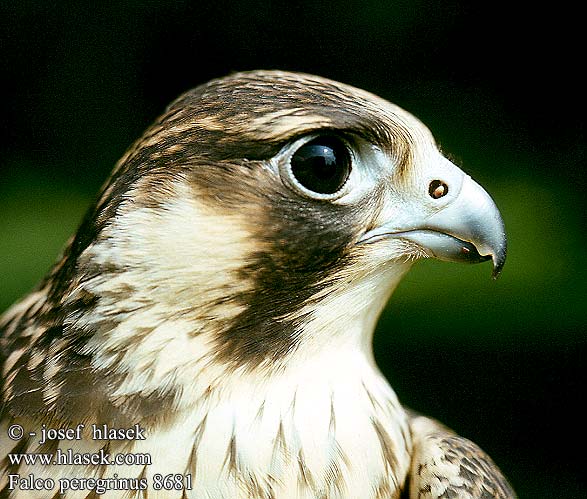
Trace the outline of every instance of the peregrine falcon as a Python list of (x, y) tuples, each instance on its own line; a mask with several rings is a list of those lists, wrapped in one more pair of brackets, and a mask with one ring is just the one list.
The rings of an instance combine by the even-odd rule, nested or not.
[(325, 499), (462, 498), (512, 498), (516, 496), (495, 464), (479, 447), (433, 420), (404, 408), (375, 364), (371, 346), (375, 323), (392, 292), (415, 261), (431, 257), (458, 262), (492, 261), (495, 277), (505, 263), (506, 241), (502, 219), (489, 194), (441, 154), (429, 130), (410, 113), (368, 92), (318, 76), (278, 71), (251, 71), (213, 80), (180, 96), (122, 157), (58, 262), (37, 288), (5, 313), (1, 320), (0, 498)]

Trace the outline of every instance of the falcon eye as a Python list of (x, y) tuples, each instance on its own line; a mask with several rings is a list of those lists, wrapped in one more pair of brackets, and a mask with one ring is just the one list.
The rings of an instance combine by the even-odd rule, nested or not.
[(438, 199), (444, 196), (448, 193), (448, 185), (444, 182), (440, 180), (433, 180), (429, 186), (429, 195), (434, 199)]
[(337, 193), (345, 184), (351, 172), (351, 159), (349, 151), (346, 145), (340, 138), (329, 136), (322, 136), (305, 143), (294, 153), (290, 160), (291, 173), (296, 181), (304, 188), (315, 193), (325, 195)]

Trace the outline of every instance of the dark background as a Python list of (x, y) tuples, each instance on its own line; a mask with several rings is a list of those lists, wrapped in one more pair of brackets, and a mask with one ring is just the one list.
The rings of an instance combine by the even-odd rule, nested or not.
[(562, 3), (512, 7), (511, 2), (356, 1), (327, 3), (302, 1), (294, 5), (263, 2), (95, 2), (1, 2), (0, 13), (2, 100), (0, 127), (0, 311), (6, 308), (43, 276), (121, 153), (179, 92), (235, 70), (277, 68), (315, 73), (370, 90), (413, 112), (430, 127), (442, 146), (493, 195), (505, 219), (510, 244), (508, 261), (499, 281), (490, 281), (490, 265), (466, 266), (436, 262), (418, 263), (396, 292), (379, 325), (375, 344), (378, 361), (402, 400), (415, 409), (433, 415), (486, 449), (506, 472), (521, 497), (584, 498), (587, 484), (585, 469), (585, 415), (578, 405), (585, 400), (583, 374), (586, 349), (585, 322), (585, 216), (583, 84), (584, 51), (579, 49), (581, 15)]

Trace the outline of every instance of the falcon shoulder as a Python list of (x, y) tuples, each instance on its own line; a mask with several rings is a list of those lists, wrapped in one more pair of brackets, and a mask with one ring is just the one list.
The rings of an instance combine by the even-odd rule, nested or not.
[(409, 499), (515, 499), (516, 495), (495, 463), (479, 446), (467, 439), (456, 434), (433, 419), (410, 412), (409, 422), (413, 445), (412, 461), (408, 479)]

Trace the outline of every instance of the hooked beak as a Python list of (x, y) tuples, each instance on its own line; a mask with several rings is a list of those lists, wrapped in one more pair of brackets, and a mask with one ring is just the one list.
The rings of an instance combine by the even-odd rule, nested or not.
[(439, 211), (423, 219), (414, 226), (396, 227), (391, 224), (386, 224), (364, 235), (361, 242), (367, 242), (384, 237), (400, 238), (415, 243), (431, 256), (446, 261), (456, 262), (477, 263), (491, 259), (493, 263), (493, 279), (497, 278), (501, 271), (505, 262), (507, 249), (505, 230), (502, 218), (493, 200), (485, 190), (468, 176), (464, 176), (459, 194)]

